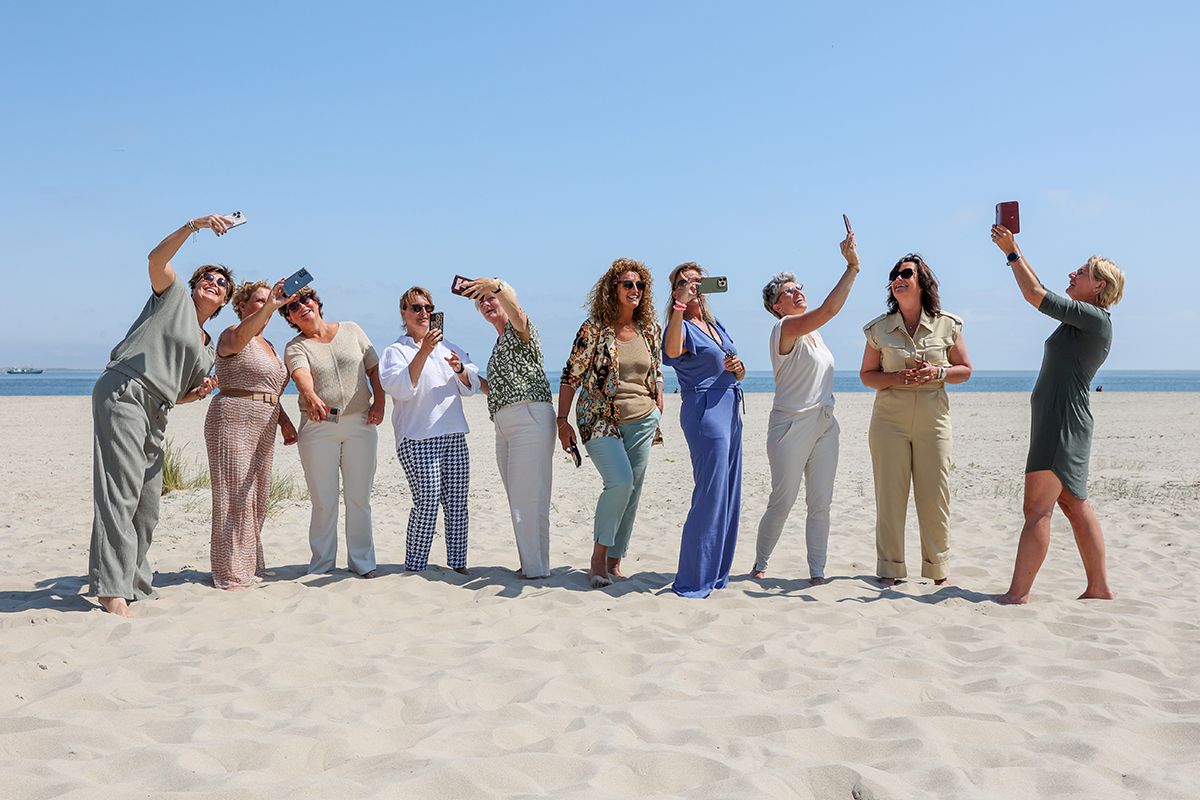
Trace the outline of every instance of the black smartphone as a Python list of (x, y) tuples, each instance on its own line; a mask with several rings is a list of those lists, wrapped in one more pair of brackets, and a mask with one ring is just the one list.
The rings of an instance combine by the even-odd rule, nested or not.
[(1019, 205), (1017, 201), (1000, 202), (996, 206), (996, 224), (1001, 225), (1014, 234), (1020, 233), (1019, 209)]
[(702, 294), (708, 294), (728, 292), (727, 278), (723, 276), (711, 276), (702, 278), (699, 282), (698, 291)]
[(331, 407), (327, 409), (326, 420), (337, 423), (340, 419), (340, 409), (336, 407)]
[(429, 326), (430, 330), (435, 330), (444, 331), (444, 312), (436, 311), (430, 314)]
[(285, 297), (289, 297), (312, 282), (313, 278), (306, 268), (301, 267), (297, 272), (285, 279), (283, 287), (283, 292)]
[(577, 468), (581, 467), (582, 462), (582, 458), (578, 448), (573, 441), (568, 447), (568, 451), (572, 456)]

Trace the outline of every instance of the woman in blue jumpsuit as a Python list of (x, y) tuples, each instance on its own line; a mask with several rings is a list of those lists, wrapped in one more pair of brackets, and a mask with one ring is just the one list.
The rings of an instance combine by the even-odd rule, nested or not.
[(695, 485), (689, 514), (683, 528), (677, 574), (672, 589), (680, 596), (702, 598), (727, 585), (735, 549), (739, 522), (742, 462), (741, 380), (746, 371), (725, 328), (709, 313), (705, 298), (697, 289), (704, 272), (699, 265), (689, 262), (674, 268), (670, 280), (674, 295), (664, 336), (664, 363), (675, 368), (680, 387), (682, 428), (690, 450)]

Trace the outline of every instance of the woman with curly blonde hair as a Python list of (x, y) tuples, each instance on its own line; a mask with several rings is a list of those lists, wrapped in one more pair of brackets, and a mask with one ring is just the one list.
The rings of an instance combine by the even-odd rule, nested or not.
[(265, 570), (261, 533), (268, 507), (276, 430), (280, 430), (285, 446), (297, 442), (297, 430), (278, 402), (289, 378), (274, 346), (262, 335), (273, 314), (292, 299), (284, 296), (282, 278), (272, 287), (263, 281), (245, 282), (233, 292), (232, 305), (239, 321), (222, 332), (218, 339), (216, 353), (216, 376), (221, 390), (208, 409), (204, 426), (212, 488), (211, 563), (213, 585), (221, 589), (244, 589), (262, 580)]
[(593, 589), (611, 585), (613, 578), (624, 579), (620, 566), (628, 547), (652, 444), (663, 442), (659, 426), (662, 409), (660, 330), (653, 311), (651, 274), (646, 266), (634, 259), (616, 259), (588, 293), (589, 318), (581, 325), (562, 375), (557, 414), (558, 435), (563, 448), (579, 461), (576, 434), (567, 418), (577, 391), (576, 418), (582, 441), (603, 480), (603, 491), (598, 499), (593, 532), (595, 541), (588, 578)]

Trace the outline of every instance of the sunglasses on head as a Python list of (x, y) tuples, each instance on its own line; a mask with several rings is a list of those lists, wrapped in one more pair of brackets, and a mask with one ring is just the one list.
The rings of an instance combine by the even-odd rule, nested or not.
[(227, 280), (222, 276), (216, 273), (208, 272), (201, 276), (202, 281), (215, 283), (219, 287), (223, 289), (227, 289), (229, 284)]
[(644, 290), (646, 285), (644, 281), (623, 280), (618, 282), (618, 285), (627, 290), (631, 290), (635, 288), (638, 290)]
[(915, 272), (912, 268), (907, 267), (902, 269), (893, 269), (889, 276), (889, 281), (894, 281), (898, 276), (906, 280), (912, 278)]
[(428, 313), (433, 313), (436, 307), (432, 304), (410, 304), (406, 307), (415, 313), (421, 312), (422, 310)]

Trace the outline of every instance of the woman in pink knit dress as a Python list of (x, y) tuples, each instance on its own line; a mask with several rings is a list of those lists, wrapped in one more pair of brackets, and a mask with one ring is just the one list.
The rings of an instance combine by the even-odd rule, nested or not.
[(223, 331), (217, 346), (216, 374), (221, 390), (208, 408), (205, 430), (212, 486), (211, 560), (213, 584), (220, 589), (243, 589), (261, 580), (265, 570), (261, 534), (268, 506), (276, 428), (282, 432), (285, 446), (296, 442), (296, 429), (278, 402), (289, 377), (277, 353), (262, 333), (272, 314), (289, 300), (282, 295), (282, 280), (272, 288), (261, 281), (242, 284), (234, 293), (232, 304), (241, 322)]

